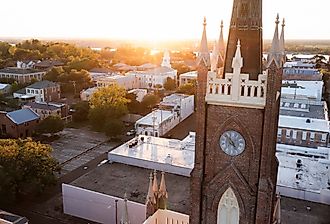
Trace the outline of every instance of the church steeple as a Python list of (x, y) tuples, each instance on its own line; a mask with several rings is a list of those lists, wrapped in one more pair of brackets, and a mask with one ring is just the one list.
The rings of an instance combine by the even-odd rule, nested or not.
[(165, 178), (165, 172), (162, 172), (161, 175), (161, 179), (158, 198), (159, 207), (157, 208), (162, 209), (167, 209), (167, 203), (168, 195), (166, 187)]
[(164, 53), (163, 59), (161, 65), (162, 67), (166, 67), (171, 68), (170, 59), (170, 55), (168, 50), (165, 50)]
[(218, 69), (224, 66), (225, 47), (223, 36), (223, 21), (221, 21), (220, 29), (220, 33), (219, 38), (217, 43), (216, 41), (212, 51), (211, 64), (211, 71), (216, 72), (218, 72)]
[(207, 37), (206, 32), (206, 25), (207, 25), (206, 21), (206, 17), (204, 17), (203, 28), (203, 32), (200, 47), (200, 49), (197, 62), (198, 65), (201, 65), (201, 62), (204, 66), (209, 67), (210, 65), (210, 55), (208, 47)]
[(273, 60), (276, 63), (277, 67), (280, 67), (282, 62), (281, 63), (282, 54), (280, 50), (280, 44), (278, 28), (279, 20), (279, 16), (278, 13), (276, 19), (275, 23), (276, 25), (271, 47), (267, 58), (267, 67), (269, 67)]
[(285, 30), (284, 32), (285, 26), (285, 19), (283, 18), (282, 24), (282, 28), (279, 42), (280, 50), (281, 53), (284, 61), (284, 63), (286, 58), (285, 49), (285, 36), (284, 38)]
[(150, 173), (149, 182), (148, 192), (147, 196), (146, 205), (146, 217), (153, 215), (157, 208), (156, 207), (156, 200), (153, 189), (153, 175), (154, 174)]
[(225, 60), (225, 67), (224, 71), (227, 73), (232, 73), (231, 61), (235, 53), (237, 40), (240, 39), (242, 47), (241, 49), (243, 58), (245, 59), (245, 63), (242, 69), (242, 73), (246, 73), (250, 74), (250, 79), (256, 80), (258, 79), (258, 75), (262, 73), (262, 5), (262, 0), (234, 0), (231, 20)]
[(222, 64), (224, 63), (225, 51), (226, 49), (223, 36), (223, 29), (224, 25), (223, 24), (223, 20), (221, 20), (220, 30), (219, 41), (218, 39), (218, 44), (217, 44), (220, 55), (221, 56)]

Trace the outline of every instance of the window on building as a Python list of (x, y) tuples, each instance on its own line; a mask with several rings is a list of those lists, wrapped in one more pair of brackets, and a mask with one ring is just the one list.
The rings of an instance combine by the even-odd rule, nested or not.
[(295, 140), (297, 137), (297, 131), (295, 130), (293, 130), (292, 136), (292, 140), (293, 138)]
[(321, 142), (326, 142), (327, 134), (322, 134), (321, 138)]
[(304, 142), (307, 138), (307, 133), (308, 132), (304, 131), (302, 133), (302, 140), (304, 140)]
[(287, 129), (286, 132), (286, 137), (289, 138), (291, 137), (291, 130)]
[(310, 132), (310, 141), (313, 142), (315, 138), (315, 133), (314, 132)]
[(282, 136), (282, 129), (280, 128), (278, 128), (277, 136), (280, 137)]

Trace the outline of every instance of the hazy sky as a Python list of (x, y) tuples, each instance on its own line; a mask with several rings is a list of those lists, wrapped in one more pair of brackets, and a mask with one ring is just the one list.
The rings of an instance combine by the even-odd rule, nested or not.
[[(224, 19), (225, 35), (227, 34), (233, 0), (1, 0), (0, 27), (0, 37), (14, 37), (37, 38), (57, 37), (64, 38), (109, 38), (155, 40), (164, 39), (182, 39), (186, 38), (197, 39), (201, 36), (203, 16), (207, 17), (208, 24), (207, 29), (209, 39), (217, 38), (221, 19)], [(329, 11), (330, 5), (330, 0), (263, 0), (263, 18), (264, 38), (271, 39), (274, 31), (274, 21), (277, 12), (286, 19), (286, 38), (291, 39), (330, 39)]]

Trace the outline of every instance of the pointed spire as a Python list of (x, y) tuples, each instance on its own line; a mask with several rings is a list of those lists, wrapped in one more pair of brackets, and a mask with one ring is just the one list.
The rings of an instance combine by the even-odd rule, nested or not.
[(274, 210), (272, 223), (275, 224), (281, 224), (281, 209), (280, 200), (281, 198), (279, 194), (276, 196), (277, 198)]
[(161, 65), (162, 67), (166, 67), (171, 68), (170, 59), (170, 54), (168, 50), (165, 50), (164, 53), (163, 59)]
[(221, 20), (220, 31), (220, 33), (218, 43), (218, 49), (220, 54), (222, 58), (223, 59), (225, 55), (225, 51), (226, 49), (223, 36), (223, 20)]
[(153, 192), (156, 199), (158, 196), (158, 190), (159, 192), (158, 188), (157, 173), (156, 169), (155, 171), (154, 169), (153, 178), (153, 185), (152, 189), (153, 187)]
[(147, 197), (146, 204), (148, 204), (150, 202), (154, 204), (156, 203), (156, 200), (154, 196), (153, 185), (153, 175), (154, 174), (150, 173), (149, 180), (149, 184)]
[(127, 198), (127, 194), (125, 192), (124, 197), (124, 202), (123, 215), (120, 223), (123, 224), (130, 224), (128, 212)]
[(282, 24), (282, 28), (280, 37), (279, 44), (280, 51), (282, 55), (284, 62), (285, 62), (286, 55), (285, 52), (285, 36), (284, 38), (285, 30), (284, 32), (285, 28), (285, 19), (283, 18)]
[(279, 17), (278, 13), (276, 19), (275, 23), (276, 25), (271, 47), (267, 58), (267, 67), (269, 67), (269, 66), (272, 62), (274, 60), (277, 66), (280, 67), (281, 63), (281, 59), (280, 61), (281, 56), (280, 47), (279, 36), (278, 27), (279, 21)]
[(158, 202), (160, 210), (161, 209), (167, 209), (167, 205), (168, 193), (166, 188), (165, 177), (165, 172), (162, 172), (161, 175), (161, 179), (159, 193), (159, 202)]
[(219, 53), (217, 45), (217, 42), (215, 42), (212, 52), (211, 59), (211, 71), (215, 72), (216, 71), (218, 67)]
[(208, 48), (207, 38), (206, 33), (206, 25), (207, 25), (206, 21), (206, 17), (204, 17), (203, 28), (203, 32), (200, 46), (200, 50), (198, 60), (197, 62), (199, 66), (202, 63), (203, 66), (209, 67), (210, 65), (210, 54)]
[(240, 70), (243, 66), (243, 59), (241, 53), (241, 49), (240, 40), (237, 41), (237, 46), (236, 50), (235, 55), (232, 61), (232, 68), (234, 69), (234, 73), (235, 73), (235, 69), (239, 69)]

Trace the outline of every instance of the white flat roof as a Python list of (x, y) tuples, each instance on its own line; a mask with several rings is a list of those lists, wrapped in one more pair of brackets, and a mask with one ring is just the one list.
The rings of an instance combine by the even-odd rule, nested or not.
[(285, 83), (293, 84), (295, 83), (301, 88), (294, 88), (286, 87), (282, 87), (281, 90), (282, 95), (303, 95), (310, 98), (317, 98), (321, 96), (321, 92), (323, 87), (323, 81), (282, 81), (283, 85)]
[(173, 114), (171, 111), (163, 110), (156, 110), (148, 114), (142, 118), (137, 121), (136, 123), (142, 125), (148, 125), (152, 126), (153, 124), (157, 125), (160, 124), (173, 116)]
[(192, 71), (190, 72), (184, 73), (179, 76), (181, 77), (186, 77), (197, 78), (197, 71)]
[[(311, 192), (320, 193), (322, 189), (327, 189), (328, 185), (329, 175), (329, 171), (327, 168), (330, 164), (326, 162), (323, 163), (318, 159), (311, 158), (294, 155), (290, 155), (286, 153), (276, 153), (279, 163), (278, 176), (277, 185)], [(298, 160), (300, 160), (302, 165), (300, 168), (296, 165)]]
[[(306, 130), (322, 132), (329, 132), (329, 123), (327, 120), (315, 119), (308, 118), (304, 117), (298, 117), (292, 116), (280, 115), (279, 118), (279, 125), (277, 126), (281, 127)], [(310, 123), (305, 122), (309, 119)]]
[(185, 176), (189, 176), (194, 166), (195, 146), (195, 133), (191, 132), (184, 140), (160, 138), (151, 136), (140, 135), (115, 149), (108, 154), (109, 161), (116, 162), (147, 168), (161, 170), (168, 172)]

